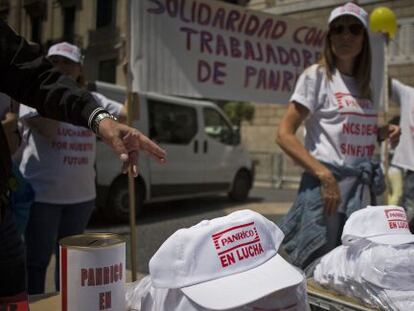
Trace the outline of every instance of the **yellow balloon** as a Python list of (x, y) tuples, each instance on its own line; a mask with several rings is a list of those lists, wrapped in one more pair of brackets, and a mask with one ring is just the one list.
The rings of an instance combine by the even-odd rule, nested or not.
[(396, 17), (393, 11), (386, 7), (377, 7), (370, 15), (370, 27), (373, 32), (378, 32), (387, 33), (393, 39), (397, 30), (397, 22)]

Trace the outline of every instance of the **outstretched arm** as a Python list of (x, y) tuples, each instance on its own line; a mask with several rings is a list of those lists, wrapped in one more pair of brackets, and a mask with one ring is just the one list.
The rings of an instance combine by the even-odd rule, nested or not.
[(125, 174), (130, 166), (134, 176), (138, 176), (138, 151), (144, 151), (159, 163), (165, 163), (165, 159), (166, 155), (165, 151), (146, 136), (136, 129), (120, 123), (108, 118), (103, 120), (99, 123), (98, 134), (102, 139), (106, 143), (113, 148), (120, 158), (123, 163), (123, 171)]
[(329, 169), (316, 159), (309, 152), (299, 140), (296, 135), (297, 130), (307, 117), (309, 110), (299, 103), (294, 102), (290, 102), (277, 131), (276, 141), (283, 150), (296, 162), (309, 172), (321, 180), (321, 192), (325, 205), (325, 212), (328, 214), (333, 214), (336, 210), (340, 202), (340, 190), (335, 178)]
[[(78, 87), (72, 79), (59, 73), (52, 66), (45, 58), (40, 56), (39, 49), (35, 46), (31, 45), (23, 38), (15, 33), (4, 21), (0, 20), (0, 49), (2, 54), (0, 60), (0, 70), (2, 74), (0, 86), (0, 90), (20, 102), (37, 109), (42, 116), (91, 128), (99, 114), (106, 113), (96, 102), (94, 98), (89, 92)], [(109, 119), (103, 119), (99, 125), (99, 133), (102, 138), (120, 157), (124, 164), (124, 168), (131, 166), (136, 169), (138, 149), (146, 151), (161, 162), (165, 162), (165, 152), (148, 138), (137, 130)]]

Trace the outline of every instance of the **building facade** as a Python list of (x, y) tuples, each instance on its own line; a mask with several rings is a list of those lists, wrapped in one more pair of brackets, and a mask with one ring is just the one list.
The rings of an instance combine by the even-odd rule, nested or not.
[(125, 18), (126, 12), (124, 8), (127, 0), (0, 0), (0, 17), (4, 19), (19, 33), (28, 39), (41, 45), (45, 52), (52, 43), (63, 41), (67, 41), (81, 47), (85, 56), (85, 72), (87, 80), (100, 80), (113, 83), (125, 84), (125, 80), (121, 65), (123, 61), (123, 35), (126, 29)]
[[(85, 72), (87, 80), (98, 80), (125, 85), (125, 79), (122, 69), (122, 65), (124, 57), (123, 40), (126, 28), (126, 4), (128, 0), (0, 0), (0, 18), (6, 19), (13, 28), (28, 39), (41, 44), (45, 50), (53, 43), (64, 40), (75, 44), (83, 49), (85, 56)], [(285, 103), (276, 103), (272, 104), (256, 104), (254, 121), (242, 123), (242, 140), (258, 163), (257, 170), (258, 174), (267, 180), (279, 179), (283, 176), (284, 180), (296, 180), (302, 170), (293, 164), (289, 158), (285, 156), (275, 143), (275, 132), (286, 107)], [(390, 43), (389, 64), (389, 73), (403, 82), (414, 86), (414, 0), (359, 0), (354, 2), (365, 8), (369, 14), (375, 7), (384, 6), (391, 8), (396, 14), (399, 27), (395, 39)], [(286, 16), (322, 24), (326, 24), (330, 12), (333, 8), (346, 2), (342, 0), (229, 0), (225, 2), (247, 6), (252, 9), (265, 11), (273, 14)], [(398, 108), (391, 105), (391, 115), (398, 114)]]

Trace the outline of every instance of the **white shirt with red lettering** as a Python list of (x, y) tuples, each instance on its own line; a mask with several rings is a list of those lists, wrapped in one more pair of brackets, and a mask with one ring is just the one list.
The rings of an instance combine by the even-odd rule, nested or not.
[[(96, 197), (94, 164), (95, 160), (96, 138), (92, 131), (86, 128), (72, 125), (64, 122), (59, 122), (54, 137), (49, 139), (34, 130), (25, 127), (23, 136), (26, 140), (26, 146), (23, 152), (20, 169), (25, 178), (30, 182), (35, 191), (35, 201), (44, 203), (57, 204), (75, 204), (92, 200)], [(92, 93), (99, 104), (114, 115), (119, 116), (122, 107), (120, 103), (113, 101), (98, 93)], [(39, 115), (35, 109), (22, 105), (20, 105), (20, 119), (25, 120)]]
[[(364, 161), (370, 160), (375, 150), (377, 135), (377, 106), (369, 99), (359, 97), (358, 87), (353, 77), (343, 75), (337, 69), (329, 81), (323, 66), (315, 64), (306, 69), (298, 79), (291, 101), (297, 102), (309, 110), (309, 114), (305, 122), (305, 148), (317, 159), (338, 166), (344, 165), (353, 167)], [(347, 178), (339, 184), (341, 190), (343, 203), (354, 178)], [(339, 206), (338, 211), (343, 211), (343, 206)]]
[(395, 150), (392, 162), (393, 165), (409, 170), (414, 171), (414, 88), (406, 85), (394, 79), (392, 81), (392, 97), (394, 101), (400, 105), (400, 118), (401, 134), (398, 145)]

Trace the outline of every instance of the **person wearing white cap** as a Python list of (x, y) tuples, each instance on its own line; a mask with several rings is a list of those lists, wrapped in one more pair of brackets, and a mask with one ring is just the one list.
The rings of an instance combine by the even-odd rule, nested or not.
[[(285, 250), (294, 264), (304, 268), (314, 260), (340, 244), (340, 237), (345, 220), (352, 212), (375, 202), (375, 197), (384, 190), (383, 178), (379, 165), (371, 162), (379, 132), (377, 125), (378, 103), (372, 102), (370, 85), (371, 55), (368, 33), (368, 13), (354, 3), (347, 3), (332, 10), (329, 19), (329, 30), (326, 36), (323, 57), (319, 63), (311, 66), (304, 71), (298, 80), (293, 94), (277, 131), (276, 140), (283, 150), (305, 169), (296, 201), (284, 218), (281, 227), (286, 236), (284, 243)], [(304, 144), (295, 136), (297, 129), (304, 122), (306, 132)], [(393, 126), (387, 135), (391, 139), (398, 138), (399, 126)]]
[[(165, 163), (166, 152), (138, 130), (115, 121), (108, 112), (98, 105), (92, 95), (77, 86), (72, 79), (54, 70), (52, 65), (40, 53), (39, 45), (29, 44), (23, 37), (18, 35), (4, 20), (0, 18), (0, 65), (2, 76), (0, 80), (0, 92), (5, 93), (16, 101), (36, 108), (43, 116), (89, 128), (99, 135), (106, 144), (121, 158), (124, 172), (130, 168), (136, 177), (137, 173), (138, 150), (146, 150), (149, 155), (160, 163)], [(2, 124), (0, 122), (0, 305), (4, 306), (4, 303), (21, 303), (22, 308), (28, 307), (27, 301), (25, 252), (23, 242), (17, 230), (15, 221), (11, 211), (11, 195), (13, 191), (12, 162), (10, 151)]]
[(203, 221), (192, 227), (178, 230), (164, 242), (151, 259), (149, 265), (150, 275), (137, 284), (130, 286), (127, 291), (127, 299), (131, 310), (152, 311), (158, 310), (169, 311), (234, 310), (269, 311), (284, 310), (295, 311), (308, 310), (306, 287), (306, 280), (302, 272), (285, 261), (277, 252), (284, 237), (283, 233), (275, 224), (256, 212), (248, 210), (242, 210), (223, 217)]
[(408, 229), (407, 215), (402, 207), (388, 205), (390, 206), (369, 206), (353, 213), (345, 224), (342, 239), (343, 245), (339, 246), (321, 258), (320, 262), (316, 265), (313, 275), (314, 280), (320, 284), (335, 290), (344, 295), (357, 298), (365, 303), (382, 310), (414, 310), (414, 268), (412, 262), (414, 254), (414, 236)]
[[(20, 169), (23, 175), (31, 184), (35, 192), (35, 199), (32, 205), (25, 234), (27, 253), (28, 286), (29, 294), (40, 294), (44, 292), (45, 276), (47, 268), (51, 255), (54, 249), (57, 260), (55, 272), (55, 287), (59, 291), (59, 248), (58, 241), (67, 236), (84, 233), (83, 232), (95, 207), (95, 157), (96, 139), (92, 131), (78, 126), (41, 117), (35, 109), (22, 105), (20, 109), (20, 118), (24, 125), (24, 134), (26, 145), (23, 151)], [(60, 72), (73, 78), (80, 87), (85, 87), (85, 82), (82, 66), (82, 57), (79, 47), (65, 42), (52, 45), (48, 52), (47, 57)], [(126, 118), (126, 111), (123, 105), (108, 99), (99, 93), (92, 93), (98, 104), (107, 111), (118, 117)]]

